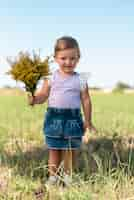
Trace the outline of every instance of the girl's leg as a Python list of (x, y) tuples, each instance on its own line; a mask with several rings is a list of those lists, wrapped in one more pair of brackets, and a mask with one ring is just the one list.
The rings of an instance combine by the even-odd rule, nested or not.
[(56, 173), (61, 161), (61, 150), (59, 150), (49, 149), (49, 159), (48, 163), (49, 169), (49, 174), (50, 176), (54, 176), (55, 174)]
[(72, 170), (74, 169), (76, 164), (77, 150), (62, 150), (62, 158), (64, 162), (64, 170), (66, 174), (71, 175), (72, 174)]

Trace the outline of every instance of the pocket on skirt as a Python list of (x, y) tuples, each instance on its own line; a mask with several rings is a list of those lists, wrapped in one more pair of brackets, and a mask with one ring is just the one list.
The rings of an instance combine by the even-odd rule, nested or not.
[(49, 137), (53, 137), (57, 138), (56, 137), (58, 138), (63, 136), (62, 120), (58, 119), (53, 119), (55, 118), (49, 117), (47, 114), (46, 117), (44, 124), (44, 134)]
[(77, 138), (78, 137), (82, 137), (83, 133), (84, 133), (83, 122), (81, 118), (79, 119), (77, 119), (67, 120), (64, 126), (64, 137), (66, 138), (73, 137)]

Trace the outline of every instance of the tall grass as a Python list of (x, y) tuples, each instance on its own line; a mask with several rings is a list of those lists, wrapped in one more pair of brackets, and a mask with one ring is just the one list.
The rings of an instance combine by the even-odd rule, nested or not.
[[(98, 134), (95, 136), (91, 136), (91, 140), (89, 146), (84, 146), (82, 152), (80, 152), (79, 159), (82, 159), (81, 165), (76, 173), (73, 174), (74, 183), (72, 188), (53, 188), (49, 194), (45, 189), (44, 184), (47, 178), (47, 153), (44, 144), (44, 137), (42, 131), (43, 120), (46, 108), (46, 104), (33, 107), (28, 106), (26, 96), (16, 96), (12, 95), (8, 96), (1, 95), (0, 98), (0, 200), (31, 200), (36, 199), (35, 192), (39, 187), (43, 188), (44, 199), (63, 200), (121, 200), (134, 199), (134, 166), (133, 134), (134, 132), (134, 107), (133, 105), (134, 95), (116, 94), (111, 94), (107, 95), (101, 94), (92, 96), (93, 108), (93, 119), (94, 123), (98, 129)], [(113, 164), (113, 158), (116, 159), (116, 164)]]

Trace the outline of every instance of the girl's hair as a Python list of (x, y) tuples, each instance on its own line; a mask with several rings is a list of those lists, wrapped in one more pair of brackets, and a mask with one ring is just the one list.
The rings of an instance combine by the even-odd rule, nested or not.
[(60, 51), (67, 49), (72, 49), (73, 48), (77, 49), (79, 59), (80, 57), (80, 50), (78, 42), (76, 41), (77, 40), (69, 36), (64, 36), (62, 37), (58, 39), (57, 39), (54, 49), (54, 56), (56, 56), (57, 52)]

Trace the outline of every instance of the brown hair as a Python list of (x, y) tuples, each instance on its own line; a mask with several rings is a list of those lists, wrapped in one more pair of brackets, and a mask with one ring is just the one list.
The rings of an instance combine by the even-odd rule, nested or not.
[(76, 41), (77, 40), (69, 36), (64, 36), (62, 37), (58, 39), (57, 39), (54, 49), (54, 56), (56, 56), (56, 53), (59, 51), (67, 49), (72, 49), (73, 48), (77, 49), (78, 53), (78, 57), (80, 58), (80, 50), (78, 42)]

